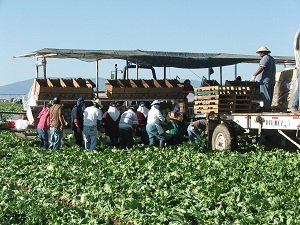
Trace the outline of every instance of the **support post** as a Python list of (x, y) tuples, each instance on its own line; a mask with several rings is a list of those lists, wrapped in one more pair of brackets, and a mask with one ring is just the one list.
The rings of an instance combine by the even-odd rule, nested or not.
[(98, 64), (99, 60), (97, 60), (96, 63), (96, 88), (97, 96), (98, 98), (99, 88), (99, 71)]

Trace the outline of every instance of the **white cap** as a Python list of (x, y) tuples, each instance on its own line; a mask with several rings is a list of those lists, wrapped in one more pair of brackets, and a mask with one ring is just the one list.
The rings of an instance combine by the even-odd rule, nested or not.
[(257, 53), (262, 52), (266, 52), (271, 53), (271, 52), (266, 46), (262, 46), (255, 52)]
[(101, 106), (101, 102), (100, 99), (97, 99), (93, 101), (95, 103), (99, 105), (100, 106)]
[(157, 100), (154, 100), (151, 104), (151, 106), (155, 105), (159, 105), (161, 103)]

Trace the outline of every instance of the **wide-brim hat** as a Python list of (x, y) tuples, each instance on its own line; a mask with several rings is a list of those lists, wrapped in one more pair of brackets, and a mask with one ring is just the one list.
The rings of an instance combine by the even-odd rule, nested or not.
[(154, 100), (151, 104), (151, 106), (155, 105), (159, 105), (161, 103), (157, 100)]
[(97, 99), (93, 100), (94, 105), (95, 104), (99, 104), (97, 105), (101, 106), (101, 102), (100, 99)]
[(271, 53), (271, 52), (266, 46), (262, 46), (255, 52), (257, 53), (262, 52), (266, 52)]

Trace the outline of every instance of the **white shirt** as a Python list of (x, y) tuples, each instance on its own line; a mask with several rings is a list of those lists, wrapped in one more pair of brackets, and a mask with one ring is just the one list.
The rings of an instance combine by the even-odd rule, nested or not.
[(119, 124), (119, 128), (129, 128), (127, 127), (131, 128), (134, 126), (132, 125), (137, 125), (138, 123), (138, 119), (136, 114), (133, 110), (129, 109), (130, 110), (125, 111), (121, 116)]
[(83, 113), (84, 121), (84, 126), (96, 126), (97, 124), (97, 120), (101, 121), (102, 119), (102, 111), (94, 106), (90, 106), (85, 109)]
[(155, 124), (155, 125), (157, 128), (159, 134), (165, 133), (164, 132), (164, 131), (161, 126), (160, 123), (165, 121), (165, 119), (161, 113), (158, 108), (157, 109), (155, 105), (154, 106), (153, 105), (149, 111), (147, 120), (147, 124)]
[(165, 121), (165, 119), (159, 110), (160, 109), (158, 109), (154, 106), (152, 106), (148, 113), (147, 124), (155, 123), (156, 124), (160, 124), (160, 123)]

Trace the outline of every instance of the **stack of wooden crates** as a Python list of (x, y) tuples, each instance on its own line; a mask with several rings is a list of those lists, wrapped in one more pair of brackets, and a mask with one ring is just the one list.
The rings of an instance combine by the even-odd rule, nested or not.
[(231, 82), (233, 83), (227, 82), (229, 83), (224, 86), (219, 85), (215, 86), (209, 86), (194, 88), (195, 92), (194, 103), (194, 113), (197, 114), (222, 113), (246, 113), (257, 112), (258, 103), (260, 99), (259, 89), (259, 85), (254, 82), (237, 82), (239, 83)]

